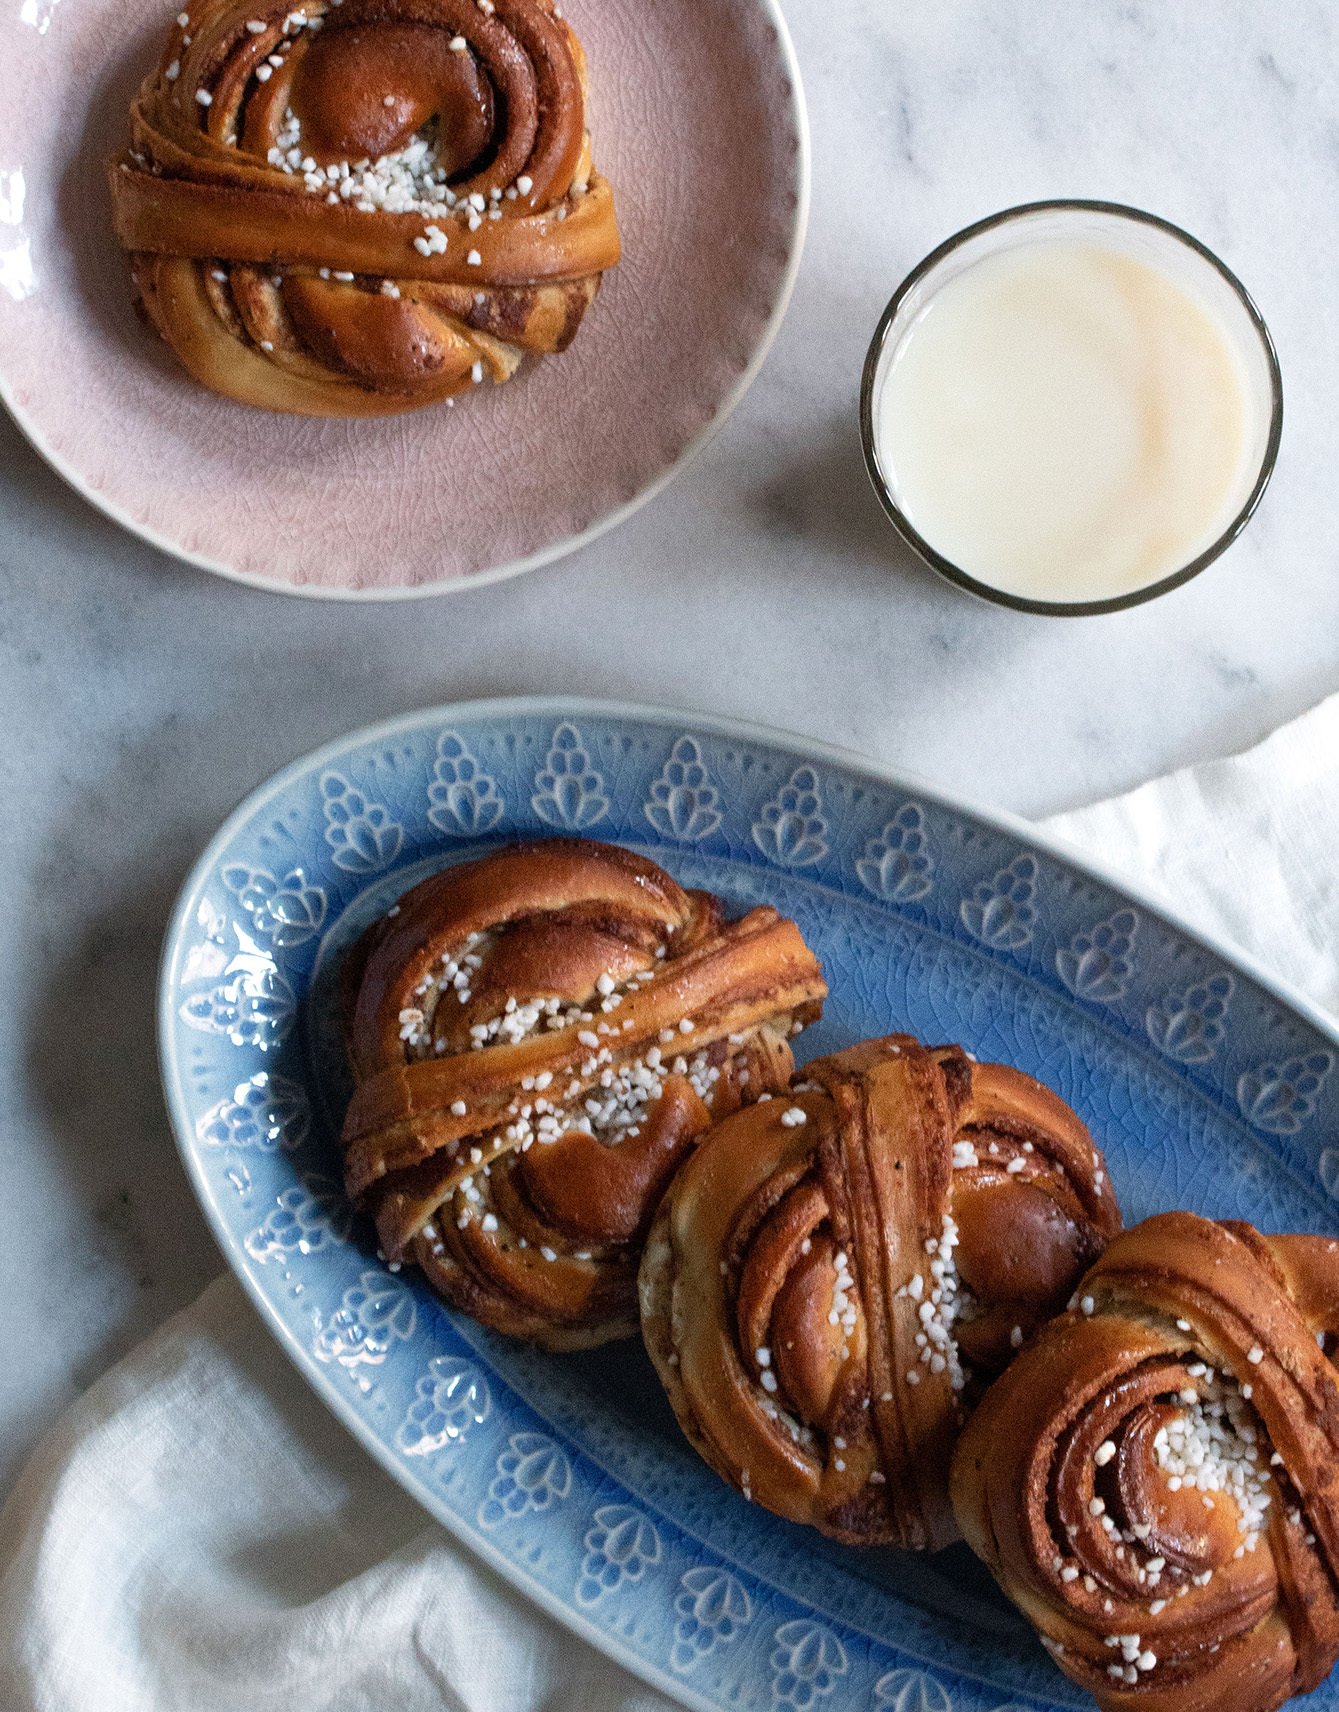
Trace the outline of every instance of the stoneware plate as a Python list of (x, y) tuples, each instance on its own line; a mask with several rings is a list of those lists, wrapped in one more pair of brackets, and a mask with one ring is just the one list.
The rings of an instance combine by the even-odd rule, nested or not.
[[(774, 1519), (726, 1489), (682, 1440), (648, 1363), (635, 1342), (569, 1358), (516, 1348), (447, 1312), (409, 1273), (390, 1275), (340, 1196), (335, 1135), (346, 1087), (330, 985), (340, 950), (413, 880), (516, 836), (575, 831), (628, 844), (742, 906), (768, 900), (796, 918), (823, 960), (832, 991), (823, 1022), (797, 1042), (808, 1057), (896, 1027), (1011, 1062), (1043, 1079), (1075, 1105), (1104, 1147), (1129, 1219), (1172, 1205), (1295, 1231), (1339, 1230), (1339, 1075), (1339, 1038), (1299, 1001), (1022, 824), (986, 815), (856, 758), (793, 738), (701, 717), (602, 704), (530, 700), (437, 708), (352, 736), (289, 768), (247, 800), (216, 836), (184, 888), (164, 950), (159, 1028), (167, 1099), (187, 1168), (223, 1249), (286, 1350), (329, 1405), (428, 1511), (548, 1610), (690, 1707), (787, 1712), (990, 1712), (1085, 1706), (961, 1546), (932, 1558), (842, 1548)], [(1312, 1703), (1339, 1707), (1339, 1691), (1325, 1687)]]
[(40, 452), (81, 492), (129, 529), (206, 569), (266, 587), (323, 596), (382, 598), (435, 592), (507, 576), (551, 560), (614, 524), (663, 486), (722, 423), (754, 377), (785, 310), (800, 253), (807, 204), (808, 149), (797, 67), (776, 0), (572, 0), (567, 13), (589, 52), (595, 158), (614, 185), (625, 252), (568, 352), (461, 403), (378, 421), (305, 421), (217, 400), (190, 381), (132, 311), (127, 266), (112, 237), (104, 162), (126, 145), (128, 100), (157, 58), (177, 0), (18, 0), (0, 65), (0, 394)]

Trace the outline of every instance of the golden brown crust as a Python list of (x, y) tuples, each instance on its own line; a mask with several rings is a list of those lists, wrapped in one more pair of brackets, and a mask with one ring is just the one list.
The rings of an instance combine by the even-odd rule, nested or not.
[(572, 838), (514, 846), (436, 875), (407, 893), (350, 953), (345, 999), (354, 1090), (342, 1134), (348, 1193), (372, 1211), (388, 1259), (412, 1259), (452, 1302), (500, 1331), (567, 1349), (636, 1332), (635, 1270), (646, 1231), (666, 1183), (711, 1119), (788, 1082), (793, 1066), (788, 1035), (818, 1014), (826, 989), (816, 961), (793, 924), (766, 907), (727, 923), (719, 899), (683, 889), (657, 865), (619, 847)]
[(1121, 1221), (1100, 1157), (1079, 1118), (1039, 1083), (1003, 1066), (974, 1064), (956, 1048), (926, 1049), (908, 1036), (889, 1036), (810, 1064), (789, 1092), (719, 1122), (679, 1172), (656, 1217), (639, 1276), (645, 1341), (687, 1436), (724, 1478), (769, 1509), (846, 1541), (935, 1548), (955, 1536), (947, 1493), (947, 1461), (962, 1414), (962, 1395), (1008, 1359), (1016, 1342), (1057, 1307)]
[(1047, 1327), (987, 1393), (957, 1446), (952, 1496), (964, 1537), (1039, 1631), (1056, 1662), (1111, 1712), (1268, 1712), (1320, 1683), (1339, 1655), (1339, 1389), (1330, 1356), (1339, 1327), (1339, 1243), (1315, 1237), (1263, 1236), (1251, 1227), (1177, 1212), (1155, 1216), (1116, 1239), (1082, 1282), (1071, 1311)]
[[(313, 0), (293, 13), (285, 0), (204, 0), (173, 31), (156, 72), (146, 79), (131, 109), (132, 148), (109, 169), (115, 225), (148, 317), (197, 380), (242, 402), (309, 415), (375, 415), (416, 408), (513, 373), (523, 354), (565, 349), (620, 248), (610, 186), (593, 168), (585, 122), (585, 68), (580, 43), (547, 0), (502, 0), (485, 10), (471, 0)], [(329, 187), (280, 165), (288, 113), (300, 120), (303, 163), (313, 174), (376, 163), (435, 127), (436, 161), (451, 175), (449, 213), (397, 212)]]

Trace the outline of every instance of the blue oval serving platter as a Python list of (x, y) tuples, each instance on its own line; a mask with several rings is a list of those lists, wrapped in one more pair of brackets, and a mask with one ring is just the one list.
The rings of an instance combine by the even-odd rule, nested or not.
[[(351, 736), (288, 768), (239, 807), (205, 851), (179, 898), (163, 955), (159, 1025), (166, 1099), (186, 1166), (224, 1252), (290, 1356), (329, 1405), (434, 1516), (548, 1610), (689, 1707), (777, 1712), (1003, 1712), (1085, 1706), (962, 1546), (930, 1558), (842, 1548), (766, 1515), (726, 1489), (683, 1442), (648, 1362), (634, 1343), (562, 1358), (511, 1345), (448, 1311), (410, 1273), (390, 1274), (340, 1192), (337, 1134), (348, 1087), (332, 993), (340, 953), (367, 923), (424, 874), (517, 837), (576, 832), (629, 845), (742, 907), (766, 900), (795, 918), (823, 961), (832, 991), (822, 1023), (797, 1042), (802, 1059), (896, 1028), (1009, 1062), (1044, 1080), (1077, 1108), (1106, 1152), (1128, 1220), (1174, 1205), (1296, 1232), (1339, 1230), (1339, 1035), (1302, 1001), (1021, 823), (985, 814), (862, 760), (796, 738), (699, 716), (590, 702), (523, 700), (436, 708)], [(1339, 1708), (1329, 1685), (1309, 1703)]]

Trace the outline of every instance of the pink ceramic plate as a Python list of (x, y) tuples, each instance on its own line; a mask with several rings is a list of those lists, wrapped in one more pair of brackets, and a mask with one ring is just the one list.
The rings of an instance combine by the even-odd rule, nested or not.
[(124, 144), (130, 94), (156, 57), (177, 0), (21, 0), (0, 67), (0, 394), (36, 446), (76, 488), (129, 529), (208, 570), (273, 589), (328, 597), (383, 598), (437, 592), (512, 575), (551, 560), (614, 524), (661, 488), (722, 423), (756, 373), (785, 308), (799, 257), (807, 203), (808, 144), (796, 65), (776, 0), (571, 0), (566, 10), (590, 57), (595, 158), (614, 185), (625, 251), (569, 351), (451, 410), (439, 407), (380, 421), (313, 421), (267, 414), (212, 397), (189, 380), (132, 311), (126, 265), (112, 238), (103, 162)]

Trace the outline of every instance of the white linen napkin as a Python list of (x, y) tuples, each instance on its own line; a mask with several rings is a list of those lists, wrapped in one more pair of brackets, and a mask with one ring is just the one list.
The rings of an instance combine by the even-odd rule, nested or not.
[[(669, 1712), (670, 1704), (531, 1606), (427, 1518), (326, 1412), (280, 1351), (231, 1278), (223, 1278), (89, 1391), (42, 1443), (0, 1515), (0, 1706), (7, 1712), (487, 1712)], [(1047, 828), (1166, 897), (1190, 920), (1240, 945), (1334, 1013), (1339, 1006), (1339, 695), (1242, 755), (1161, 778), (1122, 798), (1051, 819)]]

